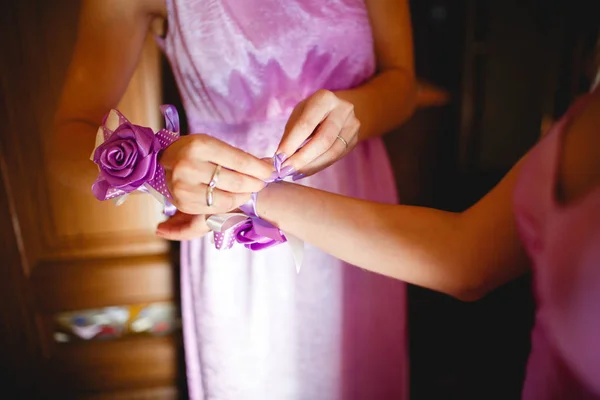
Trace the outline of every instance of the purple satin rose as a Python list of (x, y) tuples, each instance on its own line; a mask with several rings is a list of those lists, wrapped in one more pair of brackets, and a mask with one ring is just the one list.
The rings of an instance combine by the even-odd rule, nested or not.
[(158, 159), (158, 154), (161, 149), (161, 144), (151, 128), (135, 125), (125, 121), (119, 125), (109, 138), (105, 142), (98, 146), (94, 153), (93, 160), (100, 168), (100, 179), (94, 184), (92, 189), (96, 197), (102, 201), (109, 189), (118, 189), (126, 193), (132, 192), (153, 179), (157, 169)]
[(235, 227), (234, 234), (237, 242), (245, 245), (245, 247), (251, 250), (261, 250), (286, 242), (287, 240), (280, 230), (271, 224), (257, 217), (252, 217)]

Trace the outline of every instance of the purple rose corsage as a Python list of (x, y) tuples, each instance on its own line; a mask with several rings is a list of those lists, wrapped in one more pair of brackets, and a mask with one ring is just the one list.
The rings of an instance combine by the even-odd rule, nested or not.
[(99, 176), (91, 188), (96, 198), (102, 201), (112, 199), (119, 205), (123, 203), (129, 194), (135, 191), (149, 193), (164, 205), (167, 213), (171, 214), (175, 210), (170, 201), (171, 197), (166, 184), (164, 169), (158, 161), (159, 154), (179, 138), (179, 118), (176, 108), (171, 105), (163, 105), (160, 109), (166, 121), (166, 127), (156, 132), (149, 128), (133, 124), (117, 110), (113, 109), (106, 116), (97, 133), (95, 148), (90, 159), (99, 167)]

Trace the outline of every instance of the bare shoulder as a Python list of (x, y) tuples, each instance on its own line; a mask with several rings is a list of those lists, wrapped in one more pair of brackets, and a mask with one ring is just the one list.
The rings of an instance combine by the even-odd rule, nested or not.
[(575, 119), (566, 133), (560, 162), (559, 179), (559, 196), (562, 202), (567, 204), (585, 196), (596, 187), (600, 186), (600, 90), (596, 90), (587, 106)]

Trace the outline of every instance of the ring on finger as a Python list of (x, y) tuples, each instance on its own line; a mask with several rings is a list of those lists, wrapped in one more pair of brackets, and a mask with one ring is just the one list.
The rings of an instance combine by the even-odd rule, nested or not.
[(208, 184), (206, 195), (206, 203), (208, 207), (211, 207), (214, 203), (214, 199), (213, 192), (218, 182), (219, 178), (219, 174), (221, 169), (221, 165), (217, 165), (209, 183)]
[(211, 207), (213, 204), (214, 200), (213, 196), (213, 192), (214, 188), (209, 186), (208, 188), (207, 186), (206, 199), (206, 203), (208, 207)]
[(348, 143), (344, 138), (339, 135), (335, 138), (341, 141), (344, 145), (347, 150), (348, 148)]

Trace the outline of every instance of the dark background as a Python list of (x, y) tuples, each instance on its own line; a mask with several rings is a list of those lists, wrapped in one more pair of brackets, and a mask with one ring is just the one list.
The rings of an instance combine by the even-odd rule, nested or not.
[[(598, 30), (598, 2), (578, 2), (530, 0), (499, 0), (479, 1), (427, 0), (411, 2), (418, 75), (450, 91), (453, 101), (445, 108), (422, 111), (428, 119), (437, 121), (439, 131), (436, 137), (430, 190), (422, 190), (423, 195), (417, 203), (455, 211), (463, 210), (484, 195), (539, 138), (542, 117), (557, 118), (563, 113), (576, 95), (589, 89), (592, 52), (596, 43)], [(413, 286), (409, 289), (409, 319), (411, 362), (411, 391), (413, 399), (519, 399), (529, 346), (529, 335), (533, 320), (534, 303), (528, 275), (496, 290), (477, 303), (462, 303), (446, 296)]]

